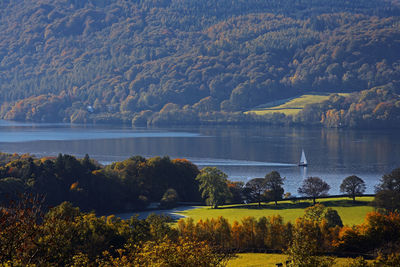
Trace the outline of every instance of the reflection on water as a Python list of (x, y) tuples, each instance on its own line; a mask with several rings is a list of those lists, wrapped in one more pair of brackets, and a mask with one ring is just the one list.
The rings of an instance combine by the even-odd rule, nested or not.
[[(384, 131), (348, 131), (333, 129), (315, 129), (256, 126), (246, 127), (229, 127), (225, 126), (207, 127), (188, 127), (161, 129), (135, 129), (112, 126), (53, 124), (29, 124), (0, 122), (0, 150), (5, 152), (30, 153), (40, 156), (67, 153), (82, 157), (87, 153), (92, 157), (102, 162), (110, 162), (122, 160), (134, 155), (142, 155), (147, 157), (168, 155), (172, 158), (186, 158), (201, 166), (216, 166), (228, 174), (230, 179), (246, 181), (255, 177), (263, 177), (272, 170), (279, 171), (285, 178), (285, 190), (295, 195), (303, 179), (309, 176), (319, 176), (331, 185), (331, 194), (338, 194), (341, 180), (350, 175), (356, 174), (367, 182), (367, 192), (371, 194), (380, 177), (400, 165), (400, 132)], [(301, 152), (304, 148), (309, 164), (307, 168), (297, 166)]]
[(53, 126), (49, 124), (40, 125), (36, 124), (23, 124), (19, 123), (15, 124), (4, 123), (0, 123), (0, 142), (6, 142), (10, 143), (34, 141), (53, 141), (76, 140), (86, 140), (109, 139), (134, 138), (162, 138), (197, 137), (201, 136), (197, 133), (173, 131), (174, 132), (169, 131), (134, 129), (128, 129), (120, 128), (118, 129), (108, 128), (77, 126), (72, 127), (66, 124), (56, 124)]
[(299, 167), (300, 171), (300, 178), (301, 176), (303, 180), (307, 178), (308, 177), (307, 174), (307, 167), (305, 166), (303, 167)]

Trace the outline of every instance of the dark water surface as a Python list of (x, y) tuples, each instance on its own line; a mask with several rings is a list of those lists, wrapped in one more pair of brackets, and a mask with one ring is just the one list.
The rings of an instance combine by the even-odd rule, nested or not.
[[(381, 176), (400, 166), (400, 132), (387, 130), (376, 131), (368, 130), (313, 129), (257, 126), (246, 126), (236, 127), (220, 126), (142, 129), (134, 129), (127, 127), (96, 125), (45, 124), (31, 124), (0, 121), (0, 151), (4, 152), (31, 153), (39, 157), (61, 153), (66, 153), (82, 157), (87, 153), (92, 157), (103, 163), (122, 160), (134, 155), (142, 155), (147, 157), (168, 155), (172, 158), (186, 158), (200, 166), (216, 166), (228, 174), (230, 179), (246, 181), (251, 178), (260, 177), (273, 170), (279, 171), (285, 178), (285, 190), (297, 196), (297, 189), (306, 176), (319, 176), (331, 185), (330, 194), (338, 194), (341, 181), (347, 176), (356, 174), (367, 182), (367, 193), (372, 193)], [(297, 166), (303, 147), (310, 165), (306, 168)]]

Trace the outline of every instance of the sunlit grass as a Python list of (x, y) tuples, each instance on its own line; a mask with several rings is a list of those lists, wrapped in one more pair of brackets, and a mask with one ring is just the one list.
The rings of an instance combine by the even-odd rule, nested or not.
[(291, 115), (295, 115), (301, 111), (303, 109), (301, 108), (284, 109), (278, 108), (268, 108), (270, 109), (253, 110), (245, 112), (246, 114), (252, 112), (250, 113), (254, 113), (258, 115), (272, 114), (275, 113), (282, 113), (288, 116)]
[[(294, 222), (296, 218), (304, 215), (304, 209), (312, 205), (312, 200), (300, 200), (295, 202), (286, 200), (278, 202), (277, 208), (273, 203), (263, 203), (260, 209), (257, 203), (236, 205), (226, 205), (222, 206), (217, 209), (213, 209), (209, 207), (200, 207), (195, 209), (184, 211), (179, 213), (192, 218), (196, 222), (201, 219), (205, 220), (222, 216), (228, 219), (231, 224), (235, 220), (240, 222), (243, 217), (250, 216), (258, 218), (264, 216), (270, 216), (278, 214), (282, 216), (285, 222), (289, 221)], [(345, 225), (349, 225), (360, 224), (364, 221), (365, 215), (369, 212), (373, 211), (373, 207), (369, 204), (373, 201), (373, 197), (368, 196), (366, 197), (356, 197), (357, 202), (353, 203), (351, 199), (346, 197), (330, 198), (318, 199), (317, 202), (323, 204), (327, 207), (337, 210)], [(276, 266), (277, 262), (285, 264), (288, 255), (280, 254), (250, 253), (239, 253), (227, 263), (227, 267), (246, 266), (252, 267), (261, 266)], [(346, 266), (352, 260), (348, 258), (335, 258), (335, 266)]]
[(227, 267), (239, 267), (244, 266), (248, 267), (269, 266), (276, 266), (276, 263), (285, 263), (287, 256), (282, 254), (275, 254), (253, 253), (241, 253), (236, 255), (237, 256), (232, 259), (228, 261)]
[[(277, 263), (283, 263), (283, 266), (285, 266), (285, 261), (287, 260), (287, 256), (283, 254), (275, 254), (253, 253), (239, 253), (233, 258), (228, 262), (227, 267), (250, 267), (273, 266), (275, 267)], [(351, 258), (335, 258), (335, 266), (339, 267), (340, 266), (346, 266), (350, 262)]]
[[(307, 104), (313, 104), (322, 102), (329, 99), (329, 95), (303, 95), (301, 96), (293, 99), (283, 104), (276, 106), (267, 108), (257, 109), (251, 110), (244, 113), (251, 113), (249, 112), (255, 113), (258, 115), (262, 115), (276, 113), (276, 112), (283, 113), (286, 115), (294, 115), (301, 111)], [(338, 95), (345, 96), (350, 95), (345, 93), (341, 93)]]
[[(312, 200), (302, 200), (297, 202), (287, 201), (280, 201), (277, 207), (272, 203), (263, 203), (261, 208), (256, 204), (227, 205), (221, 206), (217, 209), (213, 209), (209, 207), (202, 207), (180, 212), (178, 213), (192, 218), (196, 222), (201, 219), (205, 220), (206, 219), (217, 218), (218, 216), (222, 216), (229, 220), (230, 223), (236, 220), (240, 222), (243, 217), (250, 216), (257, 218), (264, 216), (270, 216), (279, 214), (283, 217), (285, 222), (289, 221), (294, 222), (296, 218), (304, 215), (304, 209), (312, 205)], [(373, 211), (373, 207), (370, 204), (374, 197), (358, 197), (356, 205), (352, 203), (351, 199), (347, 198), (335, 198), (319, 199), (318, 202), (337, 210), (344, 224), (349, 225), (360, 224), (364, 221), (365, 215), (369, 212)]]

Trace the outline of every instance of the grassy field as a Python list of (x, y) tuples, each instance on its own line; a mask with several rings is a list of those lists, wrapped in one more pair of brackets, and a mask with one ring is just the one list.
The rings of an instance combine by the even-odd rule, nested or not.
[[(205, 220), (206, 219), (217, 218), (218, 216), (222, 216), (228, 219), (231, 224), (235, 220), (240, 221), (243, 217), (250, 216), (258, 218), (264, 216), (270, 216), (278, 214), (282, 216), (285, 222), (289, 221), (294, 222), (296, 218), (301, 217), (304, 213), (304, 209), (312, 205), (312, 200), (302, 200), (295, 203), (288, 201), (280, 201), (277, 207), (272, 203), (263, 203), (260, 209), (257, 204), (228, 205), (222, 206), (217, 209), (213, 209), (209, 207), (202, 207), (180, 212), (178, 213), (192, 218), (195, 222), (201, 219)], [(318, 202), (323, 204), (327, 207), (330, 207), (337, 210), (344, 224), (349, 225), (360, 224), (364, 221), (365, 215), (369, 212), (373, 211), (373, 207), (370, 204), (374, 197), (359, 197), (356, 204), (353, 204), (349, 198), (335, 198), (319, 199)]]
[(281, 263), (285, 263), (287, 256), (282, 254), (275, 254), (253, 253), (239, 253), (241, 254), (236, 254), (236, 257), (235, 257), (228, 262), (227, 267), (239, 267), (244, 266), (248, 267), (269, 266), (276, 266), (275, 264), (280, 262)]
[[(250, 112), (255, 113), (259, 115), (270, 114), (278, 112), (283, 113), (286, 115), (294, 115), (301, 111), (305, 106), (305, 105), (310, 104), (319, 103), (329, 99), (329, 95), (320, 95), (314, 94), (316, 95), (303, 95), (299, 97), (290, 100), (283, 104), (271, 107), (265, 108), (256, 109), (245, 112), (245, 113), (249, 113)], [(339, 95), (345, 96), (349, 94), (341, 93)]]
[[(276, 266), (276, 263), (281, 263), (285, 264), (287, 256), (282, 254), (274, 254), (252, 253), (239, 253), (236, 257), (232, 259), (228, 262), (227, 267), (261, 267)], [(349, 263), (350, 259), (348, 258), (336, 258), (334, 266), (345, 266)]]

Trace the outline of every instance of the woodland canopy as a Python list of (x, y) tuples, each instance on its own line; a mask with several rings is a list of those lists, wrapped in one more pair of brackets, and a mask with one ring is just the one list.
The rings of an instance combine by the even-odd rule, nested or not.
[[(1, 0), (0, 5), (0, 116), (4, 119), (41, 122), (45, 121), (129, 123), (136, 125), (151, 124), (222, 123), (266, 122), (283, 123), (316, 123), (335, 127), (339, 121), (330, 119), (343, 116), (342, 108), (335, 111), (323, 110), (324, 117), (316, 120), (303, 115), (299, 120), (278, 115), (264, 118), (241, 113), (264, 103), (312, 92), (332, 93), (361, 91), (383, 86), (398, 99), (400, 71), (400, 46), (399, 1), (376, 0), (332, 1), (291, 0), (285, 1), (235, 0), (209, 1), (170, 0), (142, 1), (110, 0), (97, 1), (87, 0), (37, 0), (15, 1)], [(339, 125), (353, 127), (372, 125), (370, 117), (357, 119)], [(389, 106), (398, 108), (397, 103), (383, 103), (377, 109), (378, 113)], [(395, 125), (390, 114), (384, 124), (391, 126)], [(357, 102), (347, 99), (348, 106)]]

